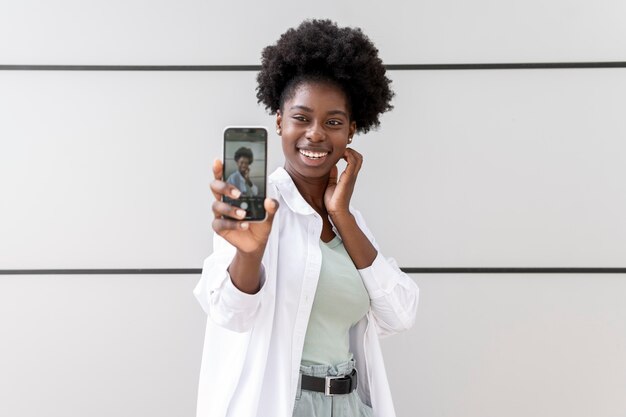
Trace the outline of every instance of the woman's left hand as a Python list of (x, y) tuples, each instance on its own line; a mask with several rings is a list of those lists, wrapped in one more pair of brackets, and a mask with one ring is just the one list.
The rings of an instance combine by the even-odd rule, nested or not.
[(329, 215), (333, 217), (339, 214), (349, 214), (349, 205), (355, 185), (358, 173), (362, 165), (363, 159), (362, 155), (353, 149), (346, 147), (343, 158), (347, 163), (346, 168), (338, 178), (338, 170), (336, 166), (331, 169), (330, 176), (327, 188), (325, 192), (324, 199), (325, 205)]

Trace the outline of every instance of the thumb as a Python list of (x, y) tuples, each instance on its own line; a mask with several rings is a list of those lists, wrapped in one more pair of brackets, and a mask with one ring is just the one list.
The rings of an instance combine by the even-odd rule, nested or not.
[(275, 199), (267, 198), (264, 201), (264, 207), (266, 211), (267, 215), (266, 220), (271, 225), (273, 221), (274, 216), (277, 211), (279, 207), (279, 203)]
[(328, 184), (329, 186), (336, 185), (337, 183), (338, 169), (336, 165), (331, 168)]

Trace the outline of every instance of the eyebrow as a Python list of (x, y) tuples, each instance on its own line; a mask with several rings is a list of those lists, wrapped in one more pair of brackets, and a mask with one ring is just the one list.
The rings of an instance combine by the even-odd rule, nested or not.
[[(299, 109), (308, 112), (313, 112), (313, 109), (303, 105), (295, 105), (290, 108), (290, 110)], [(335, 115), (337, 114), (345, 116), (343, 117), (348, 117), (347, 113), (341, 110), (332, 110), (327, 112), (328, 115)]]

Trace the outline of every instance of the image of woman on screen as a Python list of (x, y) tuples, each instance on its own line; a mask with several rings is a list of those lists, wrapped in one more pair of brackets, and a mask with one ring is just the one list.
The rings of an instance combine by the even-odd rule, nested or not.
[(250, 166), (253, 162), (253, 153), (251, 149), (246, 147), (241, 147), (235, 152), (234, 159), (237, 165), (238, 170), (234, 172), (227, 178), (227, 182), (235, 186), (245, 196), (253, 197), (258, 195), (258, 187), (254, 185), (250, 178)]

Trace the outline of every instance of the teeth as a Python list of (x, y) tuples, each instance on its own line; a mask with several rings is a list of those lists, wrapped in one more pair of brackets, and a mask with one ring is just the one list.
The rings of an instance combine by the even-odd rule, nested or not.
[(303, 155), (309, 158), (315, 159), (319, 159), (327, 155), (329, 153), (327, 152), (316, 152), (300, 149), (299, 152)]

